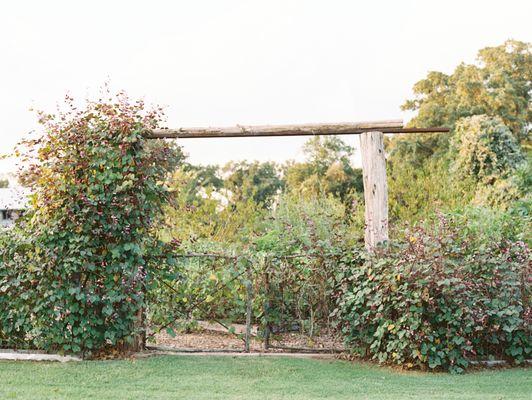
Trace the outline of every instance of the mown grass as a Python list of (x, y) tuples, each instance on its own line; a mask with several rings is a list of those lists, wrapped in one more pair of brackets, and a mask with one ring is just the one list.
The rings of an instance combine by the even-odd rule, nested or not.
[(523, 368), (475, 372), (458, 376), (446, 374), (400, 372), (367, 364), (307, 359), (256, 357), (216, 357), (164, 356), (132, 361), (99, 361), (63, 364), (54, 363), (0, 362), (0, 399), (191, 399), (306, 399), (528, 399), (532, 399), (532, 370)]

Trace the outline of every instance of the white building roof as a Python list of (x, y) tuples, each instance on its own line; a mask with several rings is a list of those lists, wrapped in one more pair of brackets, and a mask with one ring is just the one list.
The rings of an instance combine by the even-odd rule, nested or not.
[(27, 208), (29, 199), (30, 192), (28, 189), (20, 187), (13, 187), (11, 188), (0, 188), (0, 210), (23, 210)]

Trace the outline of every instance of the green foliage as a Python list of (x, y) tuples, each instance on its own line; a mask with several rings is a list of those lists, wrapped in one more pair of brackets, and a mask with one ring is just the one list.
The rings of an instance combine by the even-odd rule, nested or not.
[(230, 193), (230, 201), (234, 203), (250, 200), (251, 199), (256, 203), (266, 207), (272, 204), (275, 195), (282, 189), (283, 183), (279, 174), (279, 168), (274, 162), (267, 162), (263, 163), (255, 162), (251, 163), (243, 161), (241, 162), (230, 162), (222, 169), (225, 175), (224, 186)]
[(391, 178), (390, 191), (392, 219), (413, 222), (430, 215), (434, 208), (445, 211), (473, 204), (508, 209), (520, 204), (522, 212), (528, 212), (529, 204), (525, 198), (530, 190), (523, 190), (522, 180), (516, 176), (523, 167), (522, 146), (526, 146), (532, 114), (529, 107), (532, 84), (532, 56), (529, 43), (510, 40), (499, 46), (486, 48), (479, 51), (477, 64), (472, 65), (461, 63), (450, 76), (440, 72), (431, 72), (414, 86), (414, 99), (408, 100), (402, 109), (417, 112), (408, 125), (419, 127), (446, 126), (451, 128), (452, 134), (423, 134), (395, 137), (386, 141)]
[(35, 246), (31, 237), (19, 233), (17, 229), (0, 230), (0, 347), (24, 347), (26, 343), (34, 341), (39, 334), (39, 329), (32, 320), (36, 309), (42, 301), (34, 294), (34, 287), (38, 282), (33, 271), (37, 263), (37, 255), (33, 250)]
[(414, 99), (406, 102), (402, 108), (406, 110), (417, 111), (417, 115), (411, 122), (411, 126), (446, 126), (453, 127), (460, 118), (483, 114), (500, 117), (505, 125), (509, 127), (516, 139), (526, 138), (532, 116), (530, 104), (532, 90), (532, 56), (530, 44), (513, 40), (509, 40), (500, 46), (484, 48), (478, 52), (478, 65), (460, 64), (451, 75), (438, 72), (430, 72), (427, 77), (414, 85)]
[[(525, 219), (530, 223), (532, 216), (532, 153), (530, 150), (527, 154), (526, 162), (519, 165), (511, 179), (517, 188), (519, 192), (523, 194), (519, 199), (512, 203), (510, 210), (512, 214), (520, 216)], [(532, 232), (529, 228), (528, 232)]]
[[(507, 208), (526, 193), (518, 188), (513, 179), (506, 179), (515, 168), (520, 158), (519, 143), (526, 145), (532, 117), (530, 105), (532, 83), (532, 56), (529, 43), (509, 40), (502, 45), (480, 50), (477, 65), (460, 64), (451, 75), (433, 71), (414, 85), (414, 99), (408, 100), (401, 108), (417, 113), (408, 125), (419, 127), (448, 126), (455, 135), (435, 134), (423, 134), (395, 137), (387, 141), (388, 162), (392, 167), (392, 175), (396, 182), (392, 186), (390, 197), (395, 199), (392, 207), (397, 217), (412, 222), (428, 214), (434, 203), (441, 209), (445, 210), (469, 203)], [(410, 199), (416, 204), (406, 209), (400, 203), (411, 204)], [(458, 168), (454, 169), (455, 158), (458, 158)], [(443, 183), (439, 186), (436, 180), (441, 178)], [(484, 180), (480, 186), (476, 184), (479, 179)], [(445, 168), (453, 168), (448, 174)], [(408, 189), (415, 193), (408, 194)]]
[[(44, 136), (26, 143), (34, 156), (26, 174), (27, 182), (31, 182), (33, 191), (32, 206), (20, 228), (21, 238), (9, 237), (10, 245), (1, 248), (0, 285), (4, 307), (0, 308), (0, 346), (21, 345), (78, 353), (90, 354), (109, 346), (119, 346), (131, 342), (140, 327), (139, 314), (144, 305), (145, 292), (158, 268), (172, 261), (164, 245), (155, 238), (154, 228), (159, 218), (167, 191), (163, 183), (168, 172), (175, 167), (181, 155), (177, 149), (163, 142), (148, 144), (142, 138), (146, 130), (155, 128), (162, 117), (159, 109), (146, 111), (143, 102), (131, 103), (125, 95), (88, 103), (81, 110), (67, 97), (67, 111), (56, 116), (40, 114), (40, 122), (44, 128)], [(27, 339), (22, 344), (20, 337)]]
[(360, 232), (357, 236), (355, 228), (348, 225), (345, 205), (338, 199), (329, 195), (314, 196), (309, 198), (295, 193), (289, 193), (281, 196), (276, 207), (264, 222), (263, 230), (264, 234), (255, 240), (257, 251), (268, 252), (280, 255), (306, 253), (326, 253), (335, 252), (341, 244), (349, 245), (355, 243), (360, 237)]
[(479, 115), (460, 120), (457, 125), (453, 146), (456, 151), (456, 155), (453, 162), (460, 178), (471, 177), (476, 181), (489, 184), (498, 179), (508, 177), (524, 160), (520, 147), (509, 129), (497, 118), (491, 118), (484, 115)]
[[(198, 166), (185, 163), (176, 171), (177, 177), (176, 179), (181, 179), (186, 186), (183, 188), (179, 187), (179, 191), (188, 193), (187, 201), (191, 202), (201, 198), (202, 191), (219, 190), (224, 187), (224, 180), (219, 175), (219, 167), (215, 165), (203, 166)], [(186, 179), (179, 178), (179, 174), (183, 175)]]
[(439, 224), (432, 230), (417, 228), (411, 231), (405, 240), (398, 241), (388, 249), (382, 249), (374, 258), (370, 258), (360, 267), (357, 260), (346, 263), (345, 277), (337, 313), (343, 321), (343, 330), (349, 343), (355, 351), (378, 361), (406, 366), (448, 370), (452, 372), (461, 372), (468, 366), (471, 359), (503, 357), (519, 364), (531, 355), (530, 330), (531, 319), (530, 294), (531, 254), (524, 242), (489, 242), (482, 246), (474, 245), (475, 228), (470, 232), (461, 232), (462, 226), (442, 217)]
[(251, 199), (229, 202), (230, 194), (223, 188), (217, 189), (213, 186), (198, 186), (196, 171), (180, 167), (172, 176), (170, 183), (171, 193), (170, 197), (171, 201), (165, 208), (165, 223), (161, 226), (160, 237), (167, 242), (174, 240), (182, 243), (182, 247), (191, 250), (198, 251), (198, 247), (209, 246), (210, 250), (217, 250), (224, 249), (225, 253), (231, 249), (236, 249), (244, 247), (249, 244), (251, 235), (267, 213), (261, 204), (257, 204)]
[(263, 235), (256, 239), (255, 265), (260, 266), (258, 278), (261, 298), (268, 310), (268, 314), (263, 322), (283, 328), (290, 328), (296, 321), (301, 331), (312, 335), (318, 331), (319, 327), (326, 327), (329, 322), (329, 316), (334, 306), (332, 295), (336, 287), (336, 274), (338, 270), (338, 259), (346, 249), (355, 246), (362, 233), (362, 229), (355, 230), (346, 223), (346, 209), (339, 199), (329, 196), (322, 196), (309, 198), (294, 194), (287, 194), (282, 196), (270, 219), (266, 221)]
[(414, 145), (418, 142), (392, 142), (390, 150), (391, 156), (388, 163), (390, 214), (391, 222), (413, 222), (429, 217), (436, 211), (446, 212), (474, 205), (494, 207), (502, 210), (517, 207), (517, 201), (522, 214), (528, 214), (529, 207), (526, 198), (530, 192), (529, 172), (530, 164), (523, 156), (521, 148), (507, 127), (501, 123), (500, 119), (483, 116), (473, 116), (459, 121), (449, 150), (442, 154), (418, 158), (414, 146), (410, 159), (406, 156), (402, 158), (398, 156), (406, 151), (407, 144)]
[(0, 188), (8, 188), (9, 186), (9, 180), (5, 179), (0, 179)]
[(481, 115), (466, 118), (458, 122), (452, 148), (454, 154), (453, 167), (458, 179), (473, 179), (476, 184), (476, 193), (473, 200), (475, 204), (484, 204), (501, 208), (507, 208), (522, 195), (514, 180), (510, 179), (525, 159), (517, 142), (507, 127), (498, 119)]
[(389, 162), (388, 167), (389, 203), (390, 221), (396, 226), (400, 226), (405, 223), (412, 223), (430, 217), (437, 211), (447, 211), (459, 209), (470, 203), (474, 194), (474, 183), (469, 176), (458, 179), (456, 175), (450, 172), (451, 167), (449, 161), (443, 158), (430, 158), (420, 165), (400, 162)]
[[(476, 248), (485, 248), (490, 246), (495, 243), (501, 243), (507, 241), (514, 242), (525, 241), (529, 247), (532, 244), (530, 239), (530, 218), (517, 213), (513, 210), (507, 211), (480, 206), (467, 206), (467, 207), (450, 212), (448, 216), (454, 225), (461, 227), (460, 234), (463, 238), (468, 240), (470, 245)], [(428, 219), (427, 221), (433, 221), (437, 218), (433, 216), (432, 220)]]
[(285, 167), (285, 173), (286, 185), (289, 190), (310, 196), (325, 194), (331, 194), (341, 199), (345, 204), (349, 204), (356, 197), (355, 193), (363, 193), (363, 187), (361, 170), (352, 167), (351, 158), (355, 150), (343, 142), (340, 138), (333, 136), (321, 137), (317, 136), (310, 139), (305, 145), (304, 150), (307, 161), (302, 163), (288, 163)]

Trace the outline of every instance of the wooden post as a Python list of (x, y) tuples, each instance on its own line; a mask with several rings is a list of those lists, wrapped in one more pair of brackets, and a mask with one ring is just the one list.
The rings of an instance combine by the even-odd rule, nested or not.
[(388, 240), (388, 198), (385, 155), (384, 150), (384, 135), (381, 131), (362, 132), (360, 139), (362, 161), (365, 208), (365, 245), (367, 250), (372, 251), (378, 244)]
[(253, 277), (250, 266), (246, 265), (247, 270), (246, 289), (246, 320), (245, 343), (245, 352), (248, 353), (250, 352), (251, 330), (252, 306), (253, 293), (252, 282)]
[(271, 331), (269, 318), (270, 318), (269, 312), (270, 310), (270, 301), (271, 295), (270, 291), (269, 262), (266, 258), (263, 265), (264, 267), (264, 288), (265, 292), (264, 313), (265, 326), (264, 327), (264, 350), (267, 351), (270, 346), (270, 335)]

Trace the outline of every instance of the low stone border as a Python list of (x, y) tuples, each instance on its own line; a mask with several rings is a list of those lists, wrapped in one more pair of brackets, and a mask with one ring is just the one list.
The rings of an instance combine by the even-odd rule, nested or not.
[(49, 354), (42, 351), (36, 350), (24, 350), (4, 349), (0, 349), (0, 360), (13, 361), (46, 361), (65, 362), (69, 362), (73, 361), (78, 362), (83, 360), (80, 358), (75, 356), (54, 354)]

